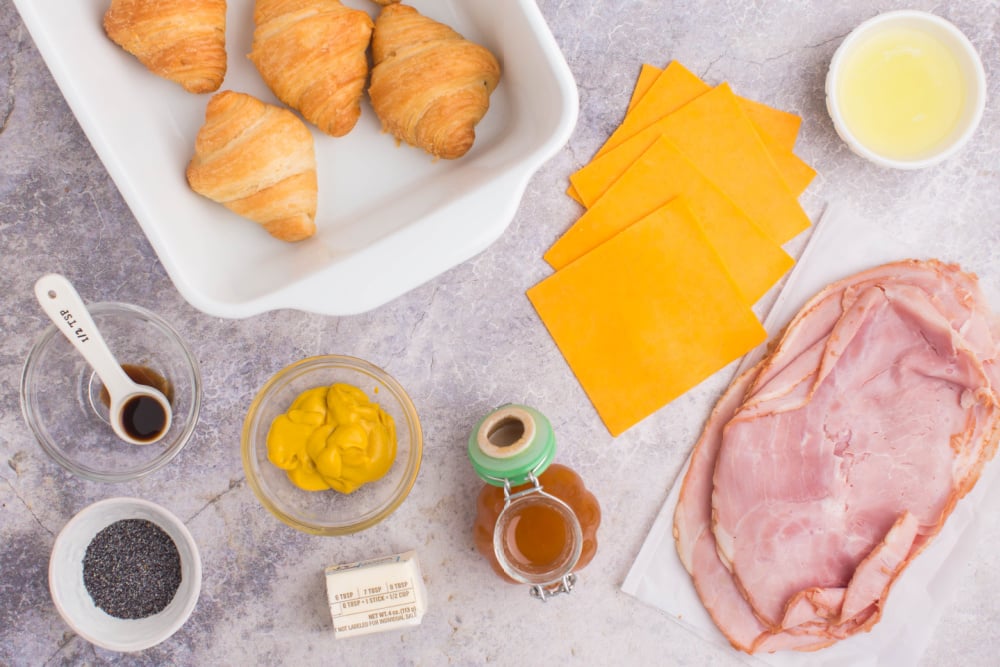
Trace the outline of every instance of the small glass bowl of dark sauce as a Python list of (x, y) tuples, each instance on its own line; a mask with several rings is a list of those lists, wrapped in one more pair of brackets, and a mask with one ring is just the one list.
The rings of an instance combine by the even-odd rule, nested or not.
[(115, 482), (132, 480), (157, 470), (174, 458), (189, 440), (197, 421), (202, 397), (201, 377), (197, 361), (175, 329), (159, 316), (139, 306), (120, 303), (88, 304), (88, 310), (123, 369), (136, 381), (159, 389), (171, 403), (172, 417), (169, 429), (162, 438), (148, 445), (137, 446), (121, 441), (110, 427), (107, 392), (96, 373), (52, 324), (43, 332), (29, 354), (21, 377), (21, 405), (24, 416), (44, 451), (59, 464), (76, 475), (96, 481)]

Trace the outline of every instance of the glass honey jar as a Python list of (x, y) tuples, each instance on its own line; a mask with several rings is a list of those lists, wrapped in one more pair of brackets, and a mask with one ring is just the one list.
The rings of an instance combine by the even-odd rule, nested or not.
[(601, 516), (599, 504), (577, 473), (564, 465), (553, 463), (556, 450), (554, 432), (547, 418), (535, 409), (521, 405), (510, 404), (498, 408), (481, 419), (469, 437), (468, 456), (476, 473), (485, 483), (477, 499), (477, 513), (473, 530), (476, 547), (500, 576), (510, 582), (529, 584), (531, 595), (542, 600), (556, 594), (570, 592), (577, 581), (575, 572), (586, 566), (594, 557), (597, 547), (596, 535)]

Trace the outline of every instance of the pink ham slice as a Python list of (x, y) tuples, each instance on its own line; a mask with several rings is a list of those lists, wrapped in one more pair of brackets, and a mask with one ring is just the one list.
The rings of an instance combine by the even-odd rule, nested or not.
[(910, 261), (885, 265), (832, 285), (813, 298), (793, 320), (771, 355), (737, 380), (720, 400), (694, 450), (674, 518), (678, 552), (711, 616), (734, 646), (746, 652), (820, 648), (871, 626), (878, 621), (886, 596), (901, 571), (938, 531), (959, 498), (969, 491), (997, 447), (1000, 375), (1000, 325), (986, 306), (974, 277), (943, 263)]
[(888, 590), (901, 569), (909, 560), (918, 532), (919, 524), (915, 516), (909, 512), (904, 512), (887, 533), (882, 543), (875, 547), (858, 566), (853, 575), (850, 583), (844, 593), (837, 624), (842, 625), (856, 618), (872, 605), (876, 605), (885, 598)]

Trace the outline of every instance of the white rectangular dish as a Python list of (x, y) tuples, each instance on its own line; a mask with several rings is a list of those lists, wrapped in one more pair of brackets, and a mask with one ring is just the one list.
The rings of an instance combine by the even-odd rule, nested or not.
[[(573, 77), (534, 0), (414, 0), (409, 4), (492, 50), (500, 62), (503, 75), (471, 151), (459, 160), (435, 160), (421, 150), (396, 143), (381, 127), (366, 99), (358, 125), (346, 137), (334, 138), (315, 130), (319, 195), (316, 237), (294, 245), (273, 239), (259, 226), (192, 192), (184, 174), (210, 95), (188, 94), (177, 84), (154, 75), (104, 35), (102, 20), (110, 0), (13, 0), (68, 103), (180, 293), (195, 307), (214, 316), (239, 318), (285, 307), (333, 316), (363, 312), (383, 304), (482, 251), (502, 234), (513, 217), (530, 176), (568, 140), (578, 117), (578, 95)], [(227, 18), (228, 72), (220, 90), (238, 90), (278, 105), (248, 58), (254, 26), (252, 0), (229, 0)], [(377, 15), (378, 6), (369, 0), (345, 0), (345, 4)]]

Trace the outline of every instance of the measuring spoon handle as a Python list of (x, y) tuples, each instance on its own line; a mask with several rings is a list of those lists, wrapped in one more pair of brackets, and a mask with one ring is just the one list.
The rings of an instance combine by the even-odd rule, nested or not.
[(58, 274), (47, 274), (38, 279), (35, 284), (36, 297), (43, 310), (67, 339), (83, 356), (100, 378), (112, 396), (123, 396), (133, 391), (134, 383), (121, 367), (108, 347), (81, 298), (69, 280)]

